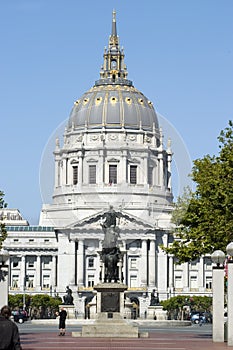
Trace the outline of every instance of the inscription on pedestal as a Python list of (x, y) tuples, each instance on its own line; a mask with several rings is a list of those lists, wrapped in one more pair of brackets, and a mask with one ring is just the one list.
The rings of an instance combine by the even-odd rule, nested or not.
[(101, 295), (101, 312), (120, 312), (120, 296), (119, 292), (102, 292)]

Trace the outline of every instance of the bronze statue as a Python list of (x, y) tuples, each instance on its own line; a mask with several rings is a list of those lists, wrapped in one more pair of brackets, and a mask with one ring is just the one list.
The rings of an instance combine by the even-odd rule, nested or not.
[(66, 288), (66, 295), (63, 297), (64, 303), (62, 304), (67, 305), (74, 305), (73, 300), (72, 291), (69, 287), (68, 285)]
[(105, 235), (103, 240), (102, 247), (101, 258), (104, 263), (105, 267), (105, 271), (104, 282), (109, 282), (114, 281), (115, 283), (119, 279), (118, 272), (118, 268), (117, 264), (121, 256), (120, 249), (119, 251), (118, 245), (119, 231), (116, 225), (116, 219), (118, 215), (115, 211), (111, 205), (109, 211), (104, 214), (102, 218), (105, 219), (101, 225)]
[(155, 290), (154, 288), (151, 294), (150, 305), (150, 306), (154, 306), (159, 305), (159, 300), (158, 293), (155, 292)]

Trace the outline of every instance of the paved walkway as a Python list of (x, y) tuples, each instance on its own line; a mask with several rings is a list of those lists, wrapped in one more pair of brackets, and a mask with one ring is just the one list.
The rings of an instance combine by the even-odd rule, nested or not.
[(149, 338), (141, 338), (137, 339), (133, 338), (129, 339), (127, 338), (73, 338), (69, 332), (63, 337), (59, 337), (56, 333), (29, 333), (21, 334), (21, 339), (23, 350), (29, 349), (32, 350), (40, 350), (63, 349), (70, 350), (74, 349), (85, 350), (102, 350), (106, 349), (121, 350), (151, 350), (149, 349), (158, 350), (211, 350), (221, 350), (229, 348), (226, 343), (213, 343), (209, 335), (203, 334), (194, 334), (186, 332), (184, 333), (166, 333), (158, 331), (153, 331), (149, 333)]

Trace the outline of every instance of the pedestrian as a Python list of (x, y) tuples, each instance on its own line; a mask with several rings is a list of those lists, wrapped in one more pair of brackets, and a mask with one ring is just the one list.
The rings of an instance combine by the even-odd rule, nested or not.
[(1, 308), (0, 315), (0, 349), (15, 350), (22, 350), (22, 348), (20, 342), (20, 338), (18, 328), (16, 324), (12, 321), (10, 320), (11, 314), (11, 309), (6, 305)]
[(62, 306), (60, 312), (57, 312), (57, 316), (59, 316), (59, 329), (60, 331), (59, 336), (64, 336), (66, 331), (66, 323), (65, 325), (66, 321), (67, 313), (65, 309), (64, 310), (64, 306), (63, 308)]

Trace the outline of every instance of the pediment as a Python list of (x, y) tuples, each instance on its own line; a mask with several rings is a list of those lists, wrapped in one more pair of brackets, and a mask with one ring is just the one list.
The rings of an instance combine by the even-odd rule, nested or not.
[[(153, 226), (145, 222), (139, 218), (132, 216), (127, 213), (125, 213), (122, 211), (116, 211), (117, 218), (116, 219), (116, 225), (122, 233), (122, 231), (147, 231), (152, 230), (155, 228)], [(82, 220), (78, 222), (74, 223), (68, 227), (69, 229), (77, 231), (78, 230), (83, 231), (83, 230), (87, 231), (92, 230), (102, 232), (102, 228), (101, 224), (103, 223), (103, 215), (108, 211), (106, 210), (88, 218)]]

